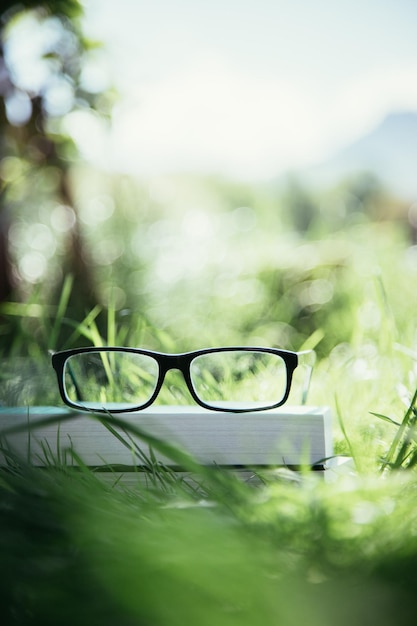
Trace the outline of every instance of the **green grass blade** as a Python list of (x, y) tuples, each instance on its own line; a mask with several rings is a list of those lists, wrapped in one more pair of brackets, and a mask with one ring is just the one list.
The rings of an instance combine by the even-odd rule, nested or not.
[(63, 324), (63, 319), (67, 309), (72, 290), (74, 280), (72, 275), (69, 275), (65, 278), (57, 309), (52, 328), (49, 334), (48, 349), (55, 350), (58, 337)]
[(401, 443), (412, 423), (413, 417), (415, 418), (415, 408), (417, 400), (417, 388), (402, 421), (393, 439), (386, 455), (382, 463), (381, 472), (382, 472), (389, 467), (401, 467), (403, 461), (402, 456), (404, 453), (404, 449)]
[(378, 418), (395, 426), (400, 427), (401, 425), (401, 423), (396, 421), (388, 416), (381, 414), (376, 412), (370, 411), (370, 414), (373, 415)]

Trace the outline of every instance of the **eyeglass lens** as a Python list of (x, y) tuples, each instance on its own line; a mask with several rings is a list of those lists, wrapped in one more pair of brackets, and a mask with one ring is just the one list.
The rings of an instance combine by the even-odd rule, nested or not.
[(135, 353), (120, 351), (97, 351), (77, 354), (69, 357), (65, 364), (64, 375), (64, 382), (65, 390), (69, 400), (76, 405), (89, 409), (126, 410), (146, 404), (151, 398), (157, 385), (159, 368), (157, 361), (149, 356)]
[[(273, 405), (282, 401), (285, 395), (287, 384), (287, 367), (282, 357), (273, 353), (257, 351), (232, 350), (206, 353), (195, 357), (190, 363), (190, 376), (195, 395), (204, 405), (217, 409), (227, 408), (251, 410)], [(157, 360), (151, 356), (133, 352), (97, 350), (73, 355), (66, 360), (64, 371), (64, 386), (67, 397), (74, 404), (83, 408), (95, 410), (128, 410), (133, 407), (140, 408), (151, 400), (158, 383), (159, 367)]]
[(198, 356), (191, 362), (190, 371), (192, 383), (196, 394), (202, 402), (216, 408), (244, 408), (248, 410), (271, 405), (280, 402), (285, 394), (287, 383), (287, 369), (284, 360), (274, 353), (236, 350), (232, 351), (208, 353)]

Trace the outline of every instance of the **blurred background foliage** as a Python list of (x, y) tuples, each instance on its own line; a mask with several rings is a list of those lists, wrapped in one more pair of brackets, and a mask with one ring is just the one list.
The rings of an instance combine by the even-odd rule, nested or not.
[[(154, 331), (143, 338), (148, 346), (180, 350), (204, 345), (241, 343), (275, 345), (296, 350), (306, 342), (317, 343), (319, 355), (328, 355), (336, 346), (353, 340), (360, 330), (377, 338), (381, 327), (380, 300), (399, 289), (406, 299), (415, 273), (414, 232), (408, 219), (409, 201), (393, 194), (376, 177), (366, 172), (323, 189), (310, 188), (295, 176), (260, 184), (249, 184), (212, 175), (179, 175), (139, 178), (102, 170), (81, 158), (75, 139), (88, 128), (110, 124), (111, 112), (117, 96), (100, 65), (101, 45), (84, 38), (81, 26), (82, 5), (77, 2), (4, 2), (1, 9), (0, 88), (0, 256), (0, 347), (3, 355), (24, 352), (33, 339), (43, 348), (69, 347), (71, 323), (80, 322), (94, 310), (99, 329), (105, 333), (106, 310), (115, 308), (118, 324), (136, 328), (145, 320)], [(54, 323), (69, 275), (72, 279), (59, 334), (52, 345), (45, 317)], [(400, 327), (406, 313), (394, 296), (392, 303)], [(85, 336), (72, 341), (86, 343)]]
[(0, 120), (1, 128), (0, 151), (0, 173), (1, 185), (0, 226), (1, 259), (0, 274), (0, 301), (15, 299), (23, 301), (30, 297), (34, 286), (41, 284), (45, 286), (40, 296), (45, 303), (54, 301), (61, 288), (65, 273), (71, 273), (77, 283), (77, 292), (72, 299), (74, 310), (91, 306), (96, 302), (96, 287), (92, 269), (87, 261), (81, 225), (73, 195), (72, 167), (77, 158), (77, 150), (67, 130), (68, 124), (82, 125), (88, 117), (108, 118), (111, 105), (111, 92), (101, 93), (87, 76), (98, 46), (85, 40), (80, 27), (81, 3), (72, 0), (68, 2), (2, 2), (0, 50)]

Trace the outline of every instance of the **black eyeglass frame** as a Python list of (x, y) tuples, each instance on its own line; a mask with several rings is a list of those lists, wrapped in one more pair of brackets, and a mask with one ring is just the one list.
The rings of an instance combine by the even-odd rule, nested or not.
[[(51, 353), (52, 365), (56, 373), (59, 391), (62, 399), (66, 405), (76, 409), (96, 413), (124, 413), (144, 410), (154, 403), (162, 387), (166, 374), (170, 370), (176, 369), (181, 372), (191, 395), (194, 401), (205, 409), (223, 412), (238, 413), (269, 410), (280, 407), (287, 401), (290, 391), (294, 372), (299, 362), (298, 356), (312, 351), (296, 352), (274, 348), (239, 346), (231, 347), (208, 348), (182, 353), (165, 353), (156, 351), (126, 347), (105, 346), (99, 347), (90, 346), (55, 352)], [(190, 370), (191, 363), (196, 357), (212, 353), (232, 352), (237, 351), (257, 352), (273, 354), (281, 357), (285, 363), (287, 376), (285, 393), (279, 402), (264, 406), (247, 409), (243, 408), (218, 407), (208, 404), (199, 398), (193, 386)], [(64, 379), (65, 375), (65, 363), (69, 358), (78, 354), (93, 353), (99, 352), (123, 352), (144, 355), (152, 358), (158, 363), (158, 379), (153, 393), (149, 400), (142, 404), (121, 409), (90, 409), (70, 400), (66, 392)]]

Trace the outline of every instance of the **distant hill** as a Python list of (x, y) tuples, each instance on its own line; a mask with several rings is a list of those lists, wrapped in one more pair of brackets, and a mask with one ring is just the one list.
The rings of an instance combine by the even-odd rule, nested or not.
[(369, 172), (374, 174), (381, 180), (384, 185), (399, 195), (411, 200), (417, 200), (417, 112), (397, 112), (389, 115), (371, 132), (340, 151), (327, 161), (303, 171), (300, 175), (307, 183), (320, 186), (334, 184), (339, 180), (363, 172)]

